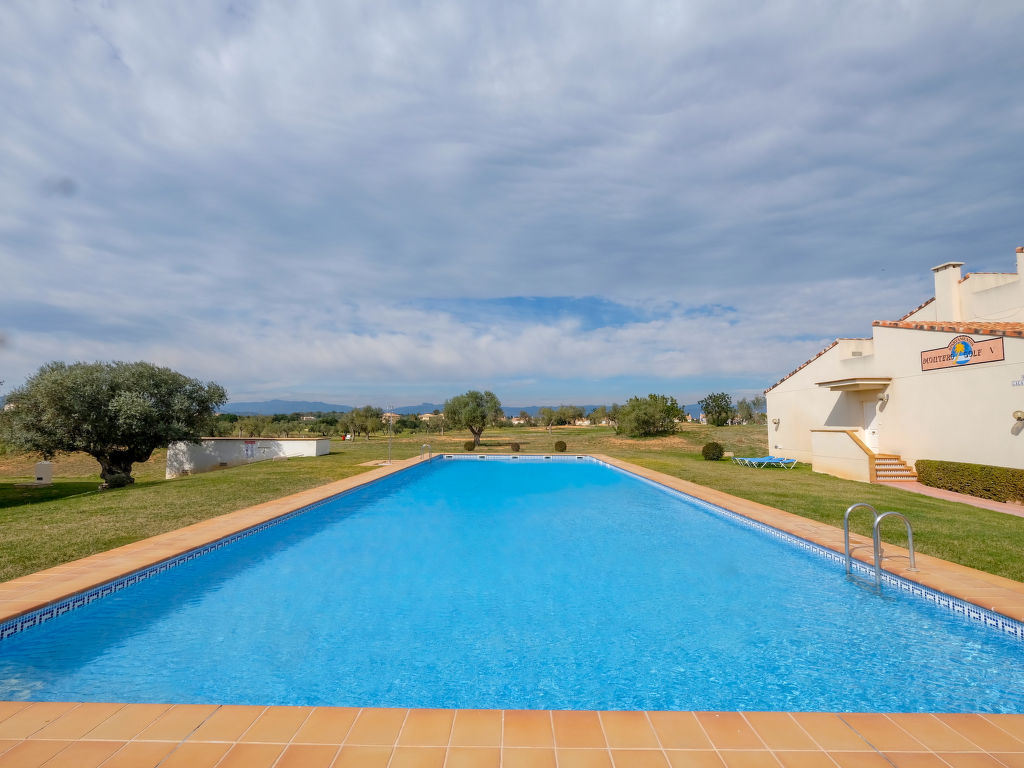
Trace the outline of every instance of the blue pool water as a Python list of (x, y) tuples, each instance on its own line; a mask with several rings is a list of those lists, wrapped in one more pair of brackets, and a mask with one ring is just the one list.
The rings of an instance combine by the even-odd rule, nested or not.
[(1024, 712), (1024, 644), (943, 609), (889, 588), (878, 594), (866, 580), (847, 580), (842, 567), (631, 476), (594, 462), (560, 463), (435, 460), (343, 496), (270, 528), (0, 642), (0, 699), (507, 708)]

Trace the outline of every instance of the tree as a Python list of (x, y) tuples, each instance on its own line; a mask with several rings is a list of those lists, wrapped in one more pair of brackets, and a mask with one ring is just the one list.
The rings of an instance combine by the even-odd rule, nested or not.
[(679, 417), (680, 411), (677, 401), (673, 397), (662, 395), (650, 394), (645, 398), (633, 397), (623, 406), (619, 408), (616, 431), (633, 437), (650, 436), (675, 432), (675, 419)]
[(155, 449), (174, 441), (198, 442), (203, 431), (211, 426), (215, 409), (228, 400), (224, 388), (214, 383), (203, 383), (172, 370), (143, 362), (75, 363), (52, 362), (45, 365), (21, 387), (13, 391), (6, 400), (15, 406), (8, 414), (15, 443), (23, 449), (37, 451), (48, 459), (59, 453), (82, 451), (94, 457), (100, 465), (105, 488), (119, 487), (135, 482), (131, 475), (133, 464), (148, 460)]
[(342, 422), (354, 436), (364, 432), (368, 441), (371, 432), (376, 432), (383, 428), (384, 423), (382, 419), (383, 413), (382, 409), (367, 405), (348, 412), (342, 418)]
[(742, 423), (748, 423), (754, 421), (754, 413), (752, 404), (744, 398), (741, 398), (736, 405), (736, 411), (739, 418)]
[(478, 446), (485, 427), (496, 425), (505, 417), (500, 401), (494, 393), (489, 391), (483, 392), (472, 390), (447, 400), (444, 405), (444, 417), (448, 426), (452, 428), (467, 428), (474, 437), (474, 445)]
[(722, 426), (726, 424), (729, 419), (732, 412), (732, 406), (731, 397), (725, 393), (721, 392), (708, 394), (704, 399), (697, 401), (706, 417), (709, 424), (716, 426)]
[(601, 423), (609, 418), (608, 408), (603, 405), (594, 408), (587, 417), (593, 425), (600, 425)]

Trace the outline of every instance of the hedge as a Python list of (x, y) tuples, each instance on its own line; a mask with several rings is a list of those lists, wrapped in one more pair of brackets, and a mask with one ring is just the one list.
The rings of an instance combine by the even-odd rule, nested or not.
[(1024, 501), (1024, 470), (1002, 467), (956, 462), (929, 460), (918, 460), (915, 464), (919, 482), (929, 486), (1002, 502), (1011, 501)]

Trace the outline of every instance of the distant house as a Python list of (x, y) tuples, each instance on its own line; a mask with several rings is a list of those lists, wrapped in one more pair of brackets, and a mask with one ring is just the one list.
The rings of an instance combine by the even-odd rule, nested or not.
[(429, 422), (436, 417), (440, 418), (441, 414), (426, 413), (418, 414), (418, 419), (424, 422)]
[(528, 423), (529, 420), (527, 418), (516, 416), (509, 419), (510, 423), (513, 425), (520, 425)]
[(574, 421), (574, 426), (590, 426), (592, 423), (590, 419), (585, 418), (581, 418)]
[(393, 424), (397, 422), (403, 415), (393, 412), (386, 412), (382, 414), (381, 419), (384, 424), (389, 423)]
[(305, 415), (307, 416), (302, 416), (300, 420), (304, 422), (309, 422), (316, 421), (316, 417), (311, 415)]

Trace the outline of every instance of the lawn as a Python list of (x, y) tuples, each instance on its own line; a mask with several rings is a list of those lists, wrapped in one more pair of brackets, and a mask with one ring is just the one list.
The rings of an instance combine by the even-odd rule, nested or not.
[[(137, 467), (134, 486), (113, 491), (98, 492), (98, 467), (90, 457), (76, 455), (55, 460), (55, 484), (50, 488), (19, 489), (13, 484), (31, 478), (35, 456), (0, 456), (0, 580), (5, 580), (221, 514), (369, 470), (360, 463), (387, 457), (387, 439), (376, 437), (370, 441), (334, 442), (329, 456), (258, 463), (169, 481), (163, 479), (164, 453)], [(480, 452), (508, 454), (510, 442), (519, 442), (524, 452), (551, 452), (555, 441), (564, 439), (570, 452), (604, 454), (840, 527), (844, 510), (855, 501), (866, 501), (881, 510), (898, 510), (912, 519), (917, 550), (1024, 582), (1024, 518), (937, 500), (893, 488), (847, 481), (816, 473), (803, 464), (793, 470), (744, 468), (728, 462), (704, 462), (699, 447), (713, 438), (738, 455), (764, 455), (767, 435), (763, 427), (711, 427), (685, 424), (674, 436), (636, 440), (617, 436), (608, 428), (503, 429), (485, 432)], [(444, 436), (421, 434), (395, 437), (391, 453), (396, 460), (419, 454), (421, 444), (430, 442), (435, 452), (461, 452), (467, 433)], [(884, 540), (905, 545), (903, 529), (895, 524), (884, 530)], [(869, 535), (871, 527), (866, 516), (854, 517), (854, 530)]]

